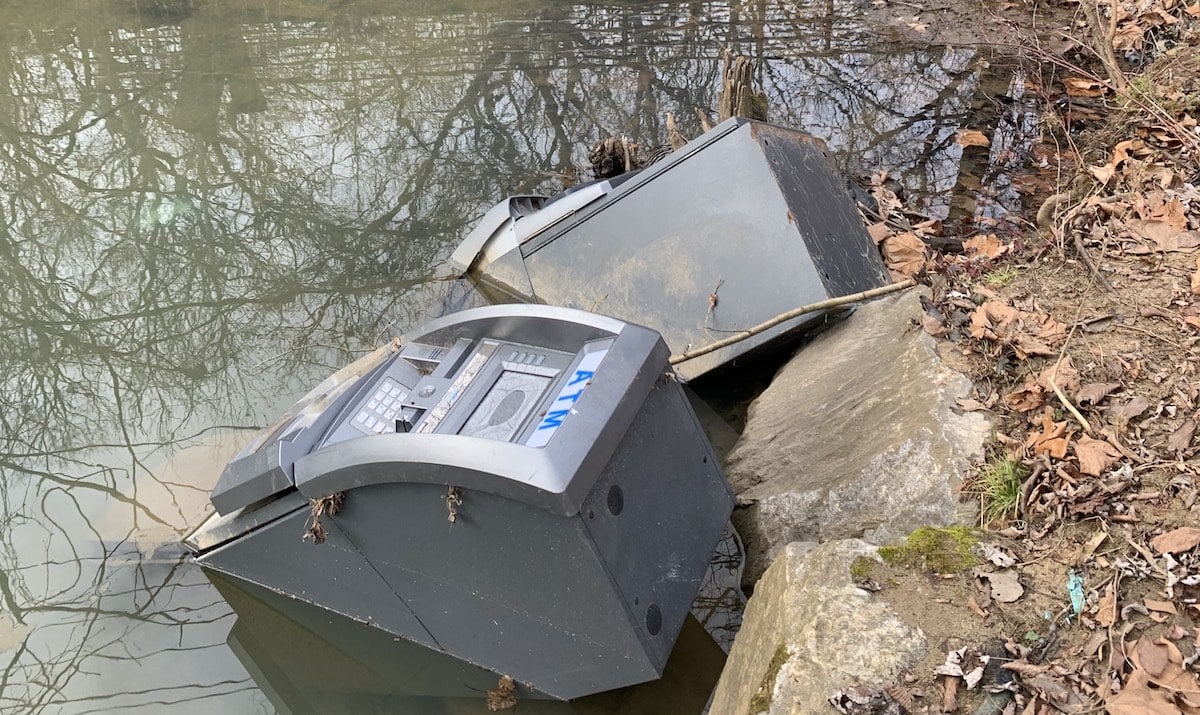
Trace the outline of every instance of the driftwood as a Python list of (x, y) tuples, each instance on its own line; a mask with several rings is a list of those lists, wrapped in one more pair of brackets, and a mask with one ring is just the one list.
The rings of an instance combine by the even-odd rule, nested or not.
[(637, 156), (637, 145), (632, 143), (626, 138), (609, 137), (596, 144), (589, 152), (588, 159), (592, 166), (594, 178), (601, 179), (610, 178), (641, 167), (642, 165)]
[[(642, 147), (625, 137), (610, 137), (599, 142), (589, 151), (588, 158), (594, 177), (598, 179), (611, 178), (652, 164), (685, 145), (688, 140), (678, 128), (673, 114), (666, 113), (666, 127), (669, 146), (651, 148), (643, 152)], [(767, 100), (765, 94), (755, 89), (753, 62), (743, 56), (735, 56), (725, 50), (722, 89), (719, 99), (718, 122), (736, 116), (765, 121), (767, 117)], [(704, 132), (713, 127), (707, 113), (697, 108), (696, 113)]]
[(743, 56), (734, 57), (727, 49), (724, 54), (723, 80), (718, 109), (718, 121), (723, 121), (734, 116), (739, 116), (766, 122), (768, 104), (765, 94), (755, 90), (753, 75), (753, 62)]
[[(916, 281), (910, 278), (899, 282), (849, 295), (828, 299), (789, 310), (757, 325), (715, 342), (669, 357), (669, 364), (674, 365), (707, 354), (757, 335), (775, 326), (799, 316), (814, 312), (859, 302), (899, 291), (916, 285)], [(709, 314), (717, 303), (716, 289), (709, 299)]]

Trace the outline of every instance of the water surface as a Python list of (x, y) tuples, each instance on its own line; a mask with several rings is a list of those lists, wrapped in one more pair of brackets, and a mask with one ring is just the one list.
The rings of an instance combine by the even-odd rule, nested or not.
[(952, 140), (979, 82), (972, 51), (886, 41), (888, 30), (858, 22), (862, 8), (852, 0), (572, 4), (547, 0), (460, 3), (149, 0), (50, 3), (13, 0), (0, 21), (0, 316), (0, 500), (0, 662), (0, 710), (7, 712), (273, 712), (272, 704), (225, 641), (234, 622), (228, 605), (174, 544), (199, 521), (220, 465), (247, 437), (333, 369), (441, 308), (437, 269), (476, 217), (504, 194), (556, 190), (601, 136), (624, 135), (649, 146), (665, 143), (664, 116), (671, 111), (689, 135), (698, 132), (697, 108), (715, 107), (723, 48), (764, 60), (760, 74), (775, 120), (826, 139), (841, 170), (854, 175), (889, 169), (939, 213), (957, 176), (961, 150)]

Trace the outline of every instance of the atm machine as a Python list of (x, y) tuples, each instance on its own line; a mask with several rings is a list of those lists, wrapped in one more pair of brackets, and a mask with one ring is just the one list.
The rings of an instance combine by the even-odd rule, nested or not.
[[(184, 541), (203, 568), (391, 634), (395, 638), (517, 680), (525, 697), (570, 699), (659, 678), (732, 510), (734, 502), (716, 458), (668, 362), (669, 351), (656, 331), (566, 307), (505, 305), (472, 309), (441, 318), (332, 375), (255, 438), (226, 466), (210, 496), (216, 512)], [(431, 681), (422, 685), (429, 695), (455, 694), (463, 685)]]
[[(820, 141), (793, 129), (732, 117), (646, 169), (575, 187), (555, 197), (513, 196), (487, 211), (452, 254), (450, 264), (498, 300), (546, 303), (604, 313), (658, 330), (674, 353), (682, 355), (757, 326), (795, 308), (883, 286), (889, 282), (887, 271), (846, 187)], [(680, 361), (675, 368), (683, 379), (695, 379), (754, 354), (776, 349), (829, 317), (815, 311), (792, 318), (737, 343)]]

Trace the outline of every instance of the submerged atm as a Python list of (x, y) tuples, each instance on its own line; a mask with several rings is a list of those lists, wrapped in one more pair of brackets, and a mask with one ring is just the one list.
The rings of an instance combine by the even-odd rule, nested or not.
[[(879, 287), (889, 282), (885, 266), (858, 213), (843, 178), (839, 176), (820, 141), (796, 130), (733, 117), (643, 170), (576, 187), (556, 197), (518, 196), (505, 200), (486, 213), (450, 257), (452, 266), (501, 300), (539, 302), (599, 312), (653, 328), (662, 335), (674, 354), (684, 354), (758, 325), (798, 307)], [(680, 362), (675, 368), (684, 379), (694, 379), (755, 352), (776, 346), (827, 317), (815, 312), (793, 318), (739, 342)]]
[[(203, 568), (313, 606), (331, 618), (349, 618), (418, 646), (515, 679), (527, 696), (569, 699), (659, 678), (734, 505), (718, 461), (668, 363), (668, 350), (657, 332), (610, 318), (555, 306), (505, 305), (468, 310), (439, 320), (335, 373), (254, 438), (225, 468), (210, 497), (216, 512), (184, 541)], [(414, 678), (419, 695), (457, 694), (463, 683)]]

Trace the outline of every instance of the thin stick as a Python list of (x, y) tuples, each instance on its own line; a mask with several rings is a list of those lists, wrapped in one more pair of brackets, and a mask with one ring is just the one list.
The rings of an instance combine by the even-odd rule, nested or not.
[(817, 311), (863, 301), (902, 290), (916, 285), (916, 281), (910, 278), (900, 282), (850, 295), (824, 300), (797, 308), (778, 315), (764, 322), (731, 336), (702, 347), (671, 356), (669, 363), (673, 365), (713, 352), (742, 341), (798, 316)]
[(1066, 344), (1065, 342), (1062, 350), (1056, 362), (1049, 381), (1053, 391), (1063, 405), (1083, 428), (1088, 435), (1094, 434), (1090, 424), (1076, 408), (1058, 385), (1056, 380), (1059, 368), (1064, 358)]
[(1076, 252), (1079, 257), (1094, 278), (1099, 282), (1103, 289), (1110, 293), (1116, 293), (1116, 289), (1108, 279), (1100, 272), (1098, 267), (1092, 260), (1089, 253), (1083, 243), (1081, 237), (1078, 232), (1072, 231), (1073, 241)]

